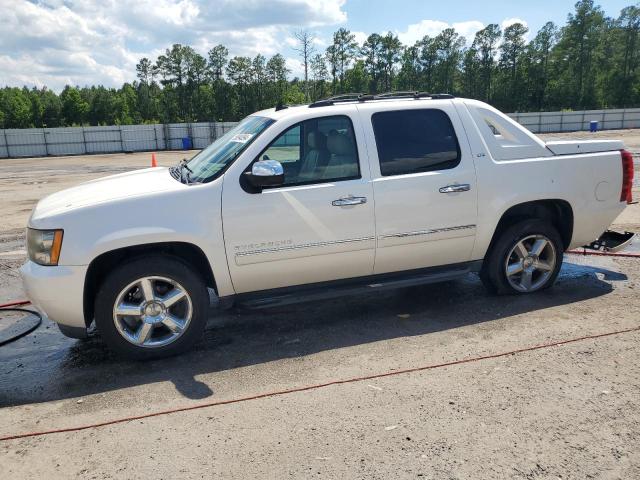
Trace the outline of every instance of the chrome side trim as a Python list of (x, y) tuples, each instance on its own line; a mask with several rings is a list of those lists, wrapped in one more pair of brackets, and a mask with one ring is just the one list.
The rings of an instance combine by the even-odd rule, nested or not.
[(365, 237), (350, 239), (345, 239), (329, 241), (316, 242), (272, 248), (263, 249), (241, 252), (235, 253), (236, 257), (240, 257), (287, 251), (293, 251), (303, 249), (321, 247), (351, 243), (376, 240), (374, 236), (368, 236), (370, 237)]
[(475, 229), (477, 225), (473, 224), (471, 225), (467, 225), (448, 227), (441, 228), (435, 229), (423, 230), (391, 234), (382, 235), (378, 237), (379, 239), (394, 238), (401, 238), (428, 235), (445, 232), (462, 230), (471, 229)]

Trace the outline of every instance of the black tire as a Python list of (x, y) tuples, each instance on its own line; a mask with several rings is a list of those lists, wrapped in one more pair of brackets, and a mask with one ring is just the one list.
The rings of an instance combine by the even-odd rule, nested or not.
[[(96, 297), (94, 315), (97, 328), (107, 346), (121, 355), (131, 359), (141, 360), (171, 356), (181, 353), (193, 346), (202, 336), (207, 322), (209, 305), (209, 295), (204, 281), (194, 269), (177, 257), (153, 255), (137, 258), (115, 269), (109, 274), (100, 287)], [(118, 330), (114, 321), (114, 306), (119, 294), (129, 285), (142, 277), (162, 277), (176, 281), (187, 293), (191, 303), (191, 315), (190, 320), (182, 332), (177, 338), (166, 345), (154, 347), (135, 345), (126, 339)], [(166, 328), (160, 325), (160, 329)]]
[[(527, 219), (519, 222), (505, 229), (493, 245), (485, 258), (479, 276), (486, 289), (491, 293), (504, 294), (529, 294), (549, 288), (554, 284), (561, 268), (563, 258), (564, 246), (560, 235), (554, 226), (542, 219)], [(540, 285), (531, 291), (523, 291), (514, 287), (507, 277), (506, 266), (513, 249), (520, 241), (536, 235), (543, 236), (552, 244), (553, 249), (549, 248), (546, 252), (554, 259), (554, 265), (547, 277), (544, 272), (538, 272)]]

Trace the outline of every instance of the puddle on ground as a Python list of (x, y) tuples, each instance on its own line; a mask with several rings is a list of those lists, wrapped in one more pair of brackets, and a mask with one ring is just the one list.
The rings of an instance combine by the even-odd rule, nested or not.
[(579, 257), (579, 260), (573, 255), (564, 259), (560, 273), (559, 278), (564, 280), (571, 279), (586, 278), (599, 279), (607, 281), (624, 281), (628, 279), (627, 274), (610, 269), (605, 266), (602, 267), (595, 265), (590, 261), (588, 263), (580, 259), (588, 258), (592, 259), (594, 257)]

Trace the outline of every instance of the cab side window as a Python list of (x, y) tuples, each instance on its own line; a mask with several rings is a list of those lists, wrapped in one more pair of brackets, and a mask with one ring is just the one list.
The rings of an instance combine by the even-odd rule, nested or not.
[(263, 152), (262, 156), (267, 155), (269, 159), (276, 160), (283, 164), (299, 162), (300, 158), (302, 157), (301, 150), (302, 145), (300, 141), (301, 131), (301, 125), (296, 125), (283, 133)]
[(281, 134), (259, 155), (258, 159), (263, 160), (267, 159), (276, 160), (282, 164), (285, 175), (284, 186), (300, 185), (360, 178), (360, 172), (358, 155), (354, 132), (351, 120), (345, 116), (332, 116), (312, 119), (294, 125)]
[(410, 110), (379, 112), (372, 115), (372, 121), (382, 176), (398, 175), (455, 168), (460, 162), (460, 150), (453, 126), (448, 116), (444, 111), (437, 109)]

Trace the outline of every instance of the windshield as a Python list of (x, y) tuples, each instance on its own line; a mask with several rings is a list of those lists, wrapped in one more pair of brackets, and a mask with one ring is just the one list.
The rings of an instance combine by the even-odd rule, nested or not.
[(202, 183), (213, 180), (218, 175), (271, 124), (275, 121), (267, 117), (248, 116), (232, 129), (196, 155), (186, 163), (190, 173), (189, 179), (193, 182)]

